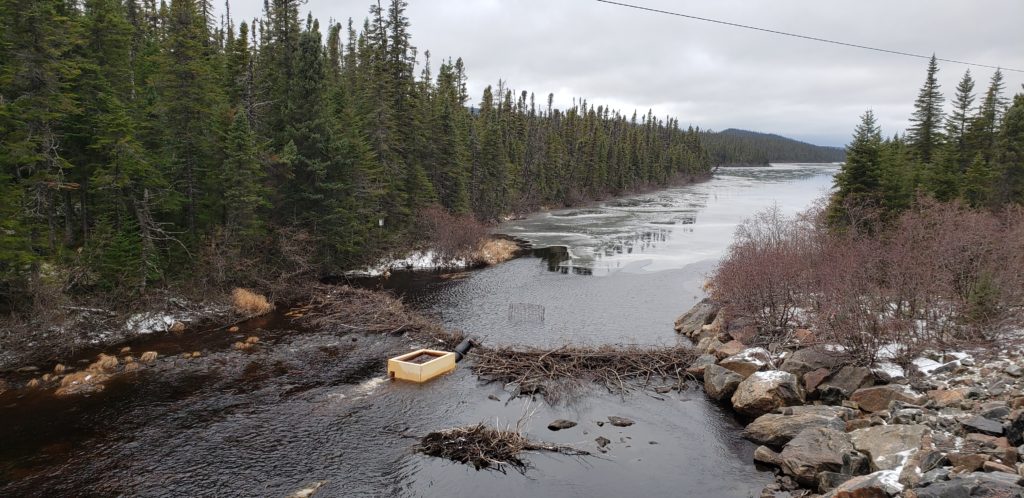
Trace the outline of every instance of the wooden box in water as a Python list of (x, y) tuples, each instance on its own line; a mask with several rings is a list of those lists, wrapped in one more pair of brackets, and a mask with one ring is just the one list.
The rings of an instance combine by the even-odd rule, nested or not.
[(398, 379), (421, 383), (448, 372), (454, 370), (456, 366), (456, 355), (452, 352), (424, 349), (420, 349), (415, 351), (389, 359), (388, 364), (388, 373), (390, 380)]

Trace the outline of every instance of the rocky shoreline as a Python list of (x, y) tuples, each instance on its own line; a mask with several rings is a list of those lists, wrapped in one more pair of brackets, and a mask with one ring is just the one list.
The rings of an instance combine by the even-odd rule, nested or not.
[(776, 481), (763, 489), (761, 498), (808, 497), (847, 498), (931, 498), (998, 497), (1024, 498), (1024, 340), (1008, 341), (1008, 345), (963, 351), (925, 354), (903, 366), (890, 361), (868, 366), (845, 365), (836, 346), (818, 343), (809, 329), (796, 330), (790, 343), (759, 346), (753, 321), (741, 318), (730, 319), (728, 310), (706, 299), (676, 320), (675, 329), (693, 341), (700, 355), (688, 371), (703, 382), (707, 396), (730, 407), (748, 421), (743, 436), (760, 445), (754, 453), (754, 463), (776, 469)]

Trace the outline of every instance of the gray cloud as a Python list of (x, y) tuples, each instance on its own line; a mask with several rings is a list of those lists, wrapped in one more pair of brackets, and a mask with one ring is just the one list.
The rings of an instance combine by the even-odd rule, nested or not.
[[(888, 135), (905, 129), (927, 61), (771, 35), (623, 8), (588, 0), (410, 0), (413, 42), (421, 51), (430, 49), (433, 59), (462, 56), (468, 68), (471, 94), (477, 99), (485, 86), (503, 79), (515, 89), (535, 92), (539, 102), (553, 91), (557, 105), (567, 105), (577, 96), (630, 113), (634, 110), (678, 117), (682, 123), (715, 129), (734, 127), (777, 133), (822, 144), (839, 145), (845, 143), (861, 112), (871, 107)], [(1019, 29), (1024, 9), (1021, 0), (889, 0), (775, 0), (768, 2), (729, 0), (702, 1), (634, 0), (649, 7), (879, 47), (1014, 68), (1024, 68), (1024, 30)], [(368, 11), (368, 0), (311, 0), (302, 8), (321, 20), (354, 18), (359, 26)], [(944, 63), (939, 67), (942, 88), (948, 99), (966, 66)], [(234, 0), (231, 11), (237, 20), (260, 16), (263, 0)], [(1005, 72), (1008, 94), (1021, 91), (1024, 73)], [(981, 93), (993, 71), (985, 68), (971, 68)]]

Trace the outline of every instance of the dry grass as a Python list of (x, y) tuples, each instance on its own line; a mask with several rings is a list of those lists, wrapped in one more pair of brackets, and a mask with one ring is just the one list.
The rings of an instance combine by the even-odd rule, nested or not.
[(611, 392), (622, 394), (631, 390), (662, 387), (666, 381), (681, 389), (688, 377), (687, 370), (695, 356), (693, 349), (681, 347), (664, 348), (631, 346), (623, 347), (604, 346), (598, 347), (563, 346), (555, 349), (517, 349), (505, 347), (495, 349), (480, 347), (473, 351), (473, 371), (484, 380), (515, 386), (514, 394), (542, 394), (550, 401), (556, 401), (564, 394), (572, 392), (587, 382), (603, 385)]
[(58, 363), (54, 368), (53, 371), (54, 373), (59, 375), (64, 373), (66, 369), (66, 366)]
[(155, 351), (147, 351), (140, 356), (139, 360), (144, 363), (151, 363), (157, 359), (158, 355)]
[(514, 241), (501, 238), (489, 238), (483, 242), (473, 254), (473, 260), (486, 265), (495, 265), (513, 259), (519, 252), (519, 247)]
[(119, 364), (118, 359), (114, 356), (104, 354), (100, 353), (98, 360), (87, 367), (86, 371), (92, 373), (106, 373), (114, 371)]
[(501, 430), (487, 427), (482, 424), (472, 426), (462, 427), (429, 433), (421, 441), (415, 450), (427, 455), (445, 458), (461, 463), (473, 465), (477, 470), (488, 468), (504, 473), (507, 465), (523, 474), (529, 466), (519, 455), (526, 451), (546, 451), (579, 456), (590, 455), (587, 451), (551, 443), (531, 441), (520, 434), (518, 430)]
[(248, 316), (258, 316), (266, 314), (272, 311), (274, 307), (265, 296), (243, 288), (235, 288), (232, 292), (232, 304), (237, 313)]

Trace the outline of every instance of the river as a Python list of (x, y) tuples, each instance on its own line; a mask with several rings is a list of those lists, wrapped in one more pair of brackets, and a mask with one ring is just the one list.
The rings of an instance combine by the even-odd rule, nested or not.
[[(103, 392), (85, 397), (55, 398), (46, 392), (0, 394), (0, 494), (4, 496), (282, 496), (317, 481), (325, 482), (316, 496), (665, 496), (754, 497), (772, 476), (750, 463), (754, 447), (739, 436), (740, 426), (728, 411), (706, 400), (698, 386), (662, 395), (632, 394), (624, 397), (596, 389), (568, 402), (549, 405), (541, 399), (511, 398), (498, 384), (481, 385), (466, 367), (424, 385), (385, 381), (383, 358), (410, 347), (402, 339), (291, 330), (279, 316), (270, 316), (247, 326), (261, 337), (261, 346), (251, 353), (213, 346), (235, 340), (221, 332), (204, 333), (181, 345), (173, 337), (140, 339), (140, 344), (172, 354), (205, 347), (200, 359), (168, 358), (136, 375), (117, 377)], [(738, 222), (775, 202), (788, 214), (802, 210), (828, 191), (836, 166), (779, 164), (769, 168), (724, 168), (707, 182), (612, 200), (590, 207), (546, 212), (500, 225), (496, 231), (531, 241), (536, 249), (526, 256), (454, 279), (431, 274), (397, 273), (382, 284), (413, 304), (489, 344), (676, 344), (672, 321), (702, 296), (704, 278), (727, 247)], [(430, 431), (479, 422), (522, 427), (529, 437), (595, 450), (597, 436), (610, 439), (609, 452), (589, 457), (530, 454), (531, 469), (524, 474), (484, 471), (411, 452), (417, 438)], [(630, 418), (637, 424), (623, 428), (595, 424), (613, 414)], [(558, 417), (580, 423), (572, 429), (552, 433), (545, 426)]]

